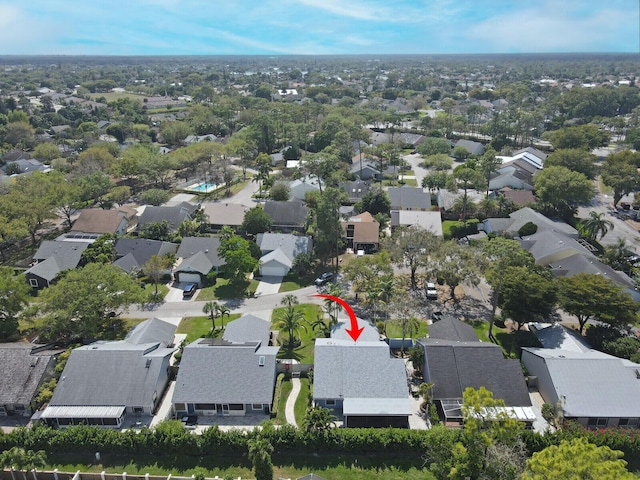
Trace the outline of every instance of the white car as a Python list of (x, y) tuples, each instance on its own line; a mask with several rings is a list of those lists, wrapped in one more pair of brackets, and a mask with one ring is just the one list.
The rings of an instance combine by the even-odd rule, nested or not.
[(428, 282), (426, 285), (426, 298), (430, 300), (437, 300), (438, 296), (435, 284), (432, 282)]

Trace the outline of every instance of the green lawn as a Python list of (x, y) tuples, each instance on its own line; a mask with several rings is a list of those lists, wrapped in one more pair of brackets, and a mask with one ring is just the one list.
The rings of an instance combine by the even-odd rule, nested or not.
[[(191, 343), (195, 340), (206, 336), (211, 331), (212, 325), (211, 319), (207, 316), (200, 316), (196, 317), (191, 317), (183, 318), (178, 327), (175, 333), (187, 334), (186, 343)], [(240, 314), (235, 313), (225, 317), (224, 322), (225, 326), (230, 321), (234, 320), (240, 317)], [(221, 322), (220, 318), (216, 318), (216, 325), (217, 329), (220, 329)]]
[(299, 276), (291, 272), (284, 277), (279, 290), (280, 293), (292, 291), (312, 285), (316, 277), (315, 271), (303, 276)]
[(254, 294), (259, 282), (254, 279), (245, 282), (241, 286), (230, 284), (229, 279), (222, 276), (218, 276), (215, 285), (201, 289), (197, 297), (197, 301), (207, 301), (219, 299), (230, 299), (241, 298), (247, 296), (251, 296)]
[(286, 403), (292, 389), (292, 384), (290, 379), (284, 379), (282, 382), (280, 400), (279, 398), (278, 409), (276, 419), (276, 423), (280, 425), (284, 425), (287, 423), (285, 414), (286, 408), (285, 409)]
[[(395, 320), (393, 319), (386, 322), (387, 337), (392, 338), (402, 338), (402, 328), (400, 320)], [(428, 332), (428, 328), (425, 320), (420, 320), (420, 325), (417, 332), (412, 334), (411, 338), (417, 339), (418, 338), (424, 338)], [(406, 338), (409, 338), (408, 334)]]
[(294, 408), (294, 412), (297, 425), (301, 428), (302, 423), (307, 411), (309, 404), (308, 398), (310, 389), (310, 383), (309, 378), (303, 377), (300, 378), (301, 384), (301, 389), (295, 403)]
[(399, 176), (398, 181), (390, 179), (384, 179), (382, 183), (384, 187), (398, 187), (403, 186), (416, 187), (418, 186), (417, 182), (415, 178), (410, 179), (406, 179), (402, 180)]
[[(498, 327), (494, 324), (493, 329), (493, 333), (496, 343), (502, 347), (503, 351), (506, 356), (515, 358), (519, 356), (518, 347), (530, 346), (539, 347), (540, 345), (532, 332), (525, 331), (521, 331), (509, 333), (507, 329)], [(491, 341), (488, 337), (489, 322), (483, 321), (473, 321), (471, 323), (479, 339), (486, 342)]]
[(443, 236), (446, 240), (451, 238), (451, 227), (456, 224), (458, 223), (458, 221), (452, 220), (444, 220), (442, 223)]
[(117, 100), (126, 98), (134, 100), (139, 100), (142, 104), (142, 102), (145, 97), (144, 95), (126, 92), (107, 92), (101, 93), (90, 94), (90, 98), (95, 101), (99, 98), (104, 97), (107, 102), (112, 102)]
[[(125, 472), (134, 475), (143, 475), (147, 472), (151, 475), (168, 476), (169, 474), (188, 477), (201, 473), (210, 478), (217, 476), (221, 478), (256, 478), (246, 456), (228, 456), (212, 455), (204, 457), (191, 457), (184, 455), (151, 456), (141, 455), (120, 456), (107, 454), (102, 454), (101, 463), (96, 463), (94, 454), (52, 455), (45, 469), (52, 470), (56, 468), (61, 472), (74, 472), (78, 471), (98, 473), (103, 472), (121, 474)], [(273, 455), (274, 478), (298, 478), (312, 472), (327, 480), (368, 480), (372, 478), (380, 478), (398, 480), (432, 480), (436, 478), (429, 472), (421, 468), (422, 459), (403, 456), (371, 456), (363, 454), (352, 454), (344, 455), (326, 454), (310, 455)]]
[[(152, 298), (155, 293), (155, 285), (152, 283), (145, 283), (144, 288), (145, 292), (148, 298)], [(162, 284), (158, 284), (158, 290), (159, 300), (163, 299), (169, 291), (169, 289), (166, 285)]]
[[(317, 313), (322, 311), (321, 306), (313, 304), (301, 304), (296, 307), (296, 310), (302, 311), (305, 319), (306, 330), (302, 328), (297, 332), (297, 336), (301, 338), (301, 346), (293, 349), (286, 348), (281, 348), (278, 355), (279, 358), (293, 358), (304, 364), (313, 363), (314, 347), (314, 340), (316, 337), (316, 333), (310, 325), (316, 319)], [(273, 311), (272, 318), (272, 329), (279, 330), (276, 326), (278, 318), (282, 315), (284, 308), (278, 308)], [(279, 331), (279, 341), (282, 342), (287, 336), (287, 332)]]

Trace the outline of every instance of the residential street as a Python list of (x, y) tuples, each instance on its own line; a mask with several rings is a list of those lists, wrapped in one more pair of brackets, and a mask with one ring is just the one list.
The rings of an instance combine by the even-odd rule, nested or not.
[(421, 166), (420, 165), (423, 159), (420, 155), (416, 154), (409, 154), (402, 157), (406, 162), (410, 164), (412, 170), (414, 171), (417, 184), (421, 187), (423, 178), (429, 173), (428, 170)]

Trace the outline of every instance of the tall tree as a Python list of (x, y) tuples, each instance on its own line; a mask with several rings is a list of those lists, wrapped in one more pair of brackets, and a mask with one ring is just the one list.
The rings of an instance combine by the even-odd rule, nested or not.
[(284, 310), (279, 316), (276, 322), (276, 326), (286, 332), (288, 336), (287, 342), (285, 346), (289, 349), (295, 348), (296, 344), (296, 340), (295, 335), (298, 330), (307, 330), (307, 327), (303, 312), (297, 308), (298, 304), (297, 296), (288, 293), (281, 301), (281, 305), (285, 306)]
[(266, 232), (271, 229), (271, 219), (267, 213), (260, 207), (254, 207), (246, 212), (240, 229), (248, 235), (255, 235)]
[(314, 434), (325, 432), (331, 429), (334, 424), (337, 420), (337, 418), (330, 409), (317, 406), (308, 409), (302, 423), (302, 427), (306, 432)]
[(405, 267), (410, 269), (411, 288), (417, 288), (416, 273), (419, 268), (426, 266), (430, 255), (440, 247), (441, 240), (431, 232), (418, 227), (408, 227), (395, 230), (390, 238), (383, 240), (383, 245), (390, 255), (393, 263), (401, 267)]
[(450, 241), (442, 244), (441, 248), (434, 254), (427, 270), (427, 272), (432, 278), (436, 278), (440, 284), (445, 284), (449, 286), (450, 290), (450, 298), (456, 302), (455, 288), (462, 283), (466, 283), (470, 285), (475, 286), (479, 283), (481, 274), (485, 267), (485, 259), (476, 248), (469, 246), (463, 246), (454, 241)]
[(599, 237), (601, 239), (611, 230), (615, 227), (612, 221), (606, 219), (604, 212), (600, 212), (590, 211), (587, 219), (582, 222), (581, 229), (586, 238), (591, 241), (595, 241)]
[(154, 300), (158, 300), (158, 285), (162, 279), (167, 273), (173, 264), (173, 259), (167, 256), (153, 255), (142, 265), (142, 272), (151, 279), (155, 289), (154, 294)]
[(489, 323), (488, 337), (492, 338), (492, 331), (497, 309), (501, 299), (501, 292), (504, 281), (504, 271), (509, 267), (514, 267), (519, 266), (530, 267), (534, 265), (534, 259), (532, 255), (521, 247), (520, 243), (514, 240), (496, 237), (483, 244), (482, 250), (484, 254), (489, 261), (488, 267), (485, 273), (485, 277), (492, 288), (491, 301), (492, 308)]
[(596, 171), (596, 156), (585, 150), (581, 149), (560, 149), (553, 152), (546, 158), (544, 164), (545, 168), (552, 166), (561, 166), (583, 174), (592, 181), (595, 177)]
[(335, 267), (337, 272), (339, 261), (339, 256), (340, 250), (343, 244), (343, 237), (344, 233), (340, 219), (339, 210), (341, 202), (345, 195), (344, 192), (333, 187), (329, 187), (324, 191), (319, 200), (316, 212), (315, 235), (314, 240), (316, 251), (319, 258), (326, 259), (333, 256), (335, 259)]
[(614, 190), (613, 201), (614, 208), (617, 205), (622, 197), (636, 190), (640, 184), (640, 174), (638, 171), (638, 165), (640, 165), (640, 152), (631, 152), (629, 149), (615, 154), (608, 155), (602, 165), (602, 180), (604, 184), (610, 187)]
[(40, 307), (45, 319), (42, 337), (50, 340), (84, 338), (97, 338), (109, 331), (115, 318), (132, 304), (144, 302), (144, 292), (139, 283), (117, 266), (91, 263), (84, 267), (69, 271), (56, 283), (42, 292)]
[(637, 319), (638, 306), (627, 292), (607, 278), (602, 275), (582, 273), (568, 277), (561, 277), (557, 279), (559, 294), (559, 306), (565, 311), (578, 319), (581, 335), (588, 320), (594, 319), (611, 325), (624, 327), (630, 323), (634, 323)]
[(0, 267), (0, 341), (14, 340), (19, 334), (18, 323), (21, 311), (28, 305), (29, 295), (28, 297), (29, 288), (27, 283), (22, 276), (17, 276), (12, 268), (8, 267)]
[(482, 173), (468, 165), (464, 164), (455, 168), (450, 178), (447, 188), (452, 192), (456, 192), (460, 189), (464, 190), (462, 200), (463, 204), (462, 217), (462, 221), (466, 220), (468, 200), (468, 190), (473, 189), (481, 189), (484, 181)]
[(545, 167), (545, 168), (534, 176), (534, 188), (541, 204), (549, 211), (564, 218), (569, 218), (573, 216), (578, 205), (588, 203), (592, 199), (595, 194), (594, 183), (581, 173), (569, 170), (568, 168), (560, 166)]
[(23, 480), (27, 480), (27, 472), (35, 469), (44, 467), (46, 464), (46, 452), (43, 450), (36, 451), (30, 450), (20, 447), (12, 447), (12, 448), (4, 451), (0, 456), (0, 465), (4, 467), (14, 468), (22, 472)]
[(257, 480), (273, 480), (273, 466), (271, 456), (273, 452), (273, 447), (266, 438), (259, 436), (248, 440), (247, 444), (248, 448), (248, 458), (252, 463), (255, 475)]
[(532, 457), (527, 461), (525, 471), (522, 476), (522, 480), (536, 480), (540, 479), (551, 480), (632, 480), (637, 478), (626, 469), (627, 462), (622, 459), (623, 453), (605, 446), (598, 446), (589, 442), (585, 437), (580, 437), (570, 440), (562, 440), (559, 445), (552, 445), (538, 452), (533, 453)]
[(217, 253), (225, 260), (224, 272), (230, 279), (232, 283), (240, 283), (245, 280), (247, 275), (255, 270), (258, 265), (259, 261), (252, 256), (250, 246), (248, 241), (237, 235), (231, 234), (221, 236), (221, 243)]

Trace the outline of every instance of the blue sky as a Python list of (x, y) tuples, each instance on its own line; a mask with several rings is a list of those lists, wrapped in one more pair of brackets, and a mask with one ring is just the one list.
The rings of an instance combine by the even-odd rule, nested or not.
[(302, 0), (0, 0), (0, 54), (162, 55), (167, 54), (227, 55), (246, 54), (383, 54), (569, 52), (638, 52), (638, 1), (632, 0)]

